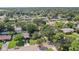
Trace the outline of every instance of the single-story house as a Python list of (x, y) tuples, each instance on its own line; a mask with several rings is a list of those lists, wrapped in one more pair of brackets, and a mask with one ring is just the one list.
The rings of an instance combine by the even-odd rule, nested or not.
[(5, 20), (6, 16), (7, 15), (3, 15), (1, 16), (0, 17), (0, 21), (1, 21)]
[(14, 29), (16, 33), (21, 33), (22, 32), (22, 28), (20, 27), (15, 27)]
[(32, 20), (32, 17), (25, 15), (21, 16), (20, 15), (20, 19), (25, 20)]
[(0, 35), (0, 40), (3, 41), (7, 41), (11, 40), (11, 35)]
[(14, 18), (9, 18), (10, 23), (11, 22), (15, 22), (16, 19)]
[(76, 30), (79, 34), (79, 24), (77, 24), (76, 29)]
[(74, 32), (74, 29), (70, 28), (64, 28), (60, 30), (65, 33), (70, 33)]
[(51, 21), (58, 21), (60, 19), (51, 19)]
[(8, 32), (0, 32), (1, 35), (8, 35), (10, 33)]
[(42, 20), (47, 22), (48, 21), (48, 17), (41, 17)]

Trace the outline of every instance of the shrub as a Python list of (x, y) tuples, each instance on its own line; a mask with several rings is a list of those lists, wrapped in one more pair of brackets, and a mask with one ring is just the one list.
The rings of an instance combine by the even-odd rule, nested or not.
[(37, 40), (31, 40), (28, 42), (32, 45), (36, 44), (37, 42)]
[(22, 34), (17, 34), (14, 39), (14, 41), (22, 41), (23, 39), (23, 38)]
[(8, 46), (9, 50), (11, 48), (15, 48), (16, 46), (16, 40), (15, 42), (14, 40), (10, 42)]
[(24, 46), (24, 41), (19, 41), (15, 44), (18, 46)]
[(0, 50), (2, 47), (2, 43), (0, 43)]

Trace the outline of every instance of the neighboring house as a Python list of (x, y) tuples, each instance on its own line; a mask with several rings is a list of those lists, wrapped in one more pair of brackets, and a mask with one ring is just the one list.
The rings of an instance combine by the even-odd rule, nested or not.
[(27, 20), (32, 20), (32, 17), (25, 15), (21, 16), (20, 15), (20, 19)]
[(79, 34), (79, 24), (77, 24), (76, 30)]
[(76, 28), (79, 28), (79, 24), (78, 23)]
[(51, 21), (58, 21), (60, 19), (51, 19)]
[(74, 29), (70, 28), (64, 28), (60, 30), (65, 33), (70, 33), (74, 32)]
[(8, 32), (0, 32), (0, 35), (8, 35), (10, 33)]
[(47, 22), (48, 21), (48, 17), (40, 17), (44, 20), (42, 21), (46, 21)]
[(0, 17), (0, 21), (1, 21), (5, 20), (6, 16), (7, 15), (3, 15), (1, 16)]
[(55, 22), (52, 22), (50, 21), (45, 24), (53, 26), (55, 25)]
[(20, 27), (14, 27), (15, 32), (17, 33), (21, 33), (22, 32), (22, 28)]
[(54, 16), (49, 20), (54, 21), (58, 21), (59, 20), (58, 16)]
[(13, 18), (9, 18), (10, 19), (8, 20), (13, 22), (17, 19)]
[(65, 18), (61, 18), (61, 16), (53, 16), (51, 19), (51, 21), (57, 21), (63, 19), (61, 20), (65, 20)]
[(11, 40), (11, 35), (0, 35), (0, 41), (7, 41)]

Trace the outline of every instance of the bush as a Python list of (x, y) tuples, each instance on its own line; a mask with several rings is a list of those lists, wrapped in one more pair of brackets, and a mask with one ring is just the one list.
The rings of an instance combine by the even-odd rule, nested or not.
[(22, 34), (17, 34), (14, 39), (14, 41), (22, 41), (23, 39), (23, 38)]
[(42, 44), (43, 40), (44, 39), (37, 39), (37, 44)]
[(0, 50), (2, 47), (2, 43), (0, 43)]
[(18, 46), (24, 46), (24, 41), (19, 41), (15, 44)]
[(36, 44), (37, 42), (37, 40), (31, 40), (28, 42), (32, 45)]
[(11, 48), (15, 48), (16, 46), (16, 40), (15, 42), (14, 40), (10, 42), (8, 46), (9, 50)]

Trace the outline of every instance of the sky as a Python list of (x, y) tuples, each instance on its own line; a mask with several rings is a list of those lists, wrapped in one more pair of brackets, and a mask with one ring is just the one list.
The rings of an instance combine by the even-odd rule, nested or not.
[(78, 7), (79, 5), (79, 0), (0, 0), (0, 7)]

